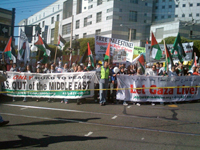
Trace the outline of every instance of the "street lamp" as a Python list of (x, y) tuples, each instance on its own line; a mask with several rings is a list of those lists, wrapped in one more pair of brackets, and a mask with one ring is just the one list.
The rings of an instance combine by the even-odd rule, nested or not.
[[(126, 26), (129, 30), (129, 42), (131, 42), (131, 34), (132, 28), (128, 28), (126, 25), (125, 28)], [(123, 27), (123, 24), (120, 24), (121, 27)]]

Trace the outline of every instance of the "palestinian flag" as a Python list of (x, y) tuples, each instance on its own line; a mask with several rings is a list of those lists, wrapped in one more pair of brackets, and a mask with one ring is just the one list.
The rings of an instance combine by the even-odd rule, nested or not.
[(145, 70), (144, 66), (143, 66), (145, 61), (144, 58), (143, 53), (142, 55), (141, 53), (140, 58), (138, 58), (138, 61), (139, 65), (142, 69), (142, 74), (146, 73), (145, 72)]
[(166, 72), (167, 70), (167, 65), (169, 65), (171, 61), (171, 66), (171, 67), (174, 66), (174, 65), (173, 61), (172, 56), (166, 44), (165, 43), (164, 41), (165, 53), (166, 57), (165, 68)]
[(6, 57), (10, 59), (8, 60), (13, 60), (13, 63), (16, 63), (16, 57), (13, 55), (12, 50), (12, 38), (11, 36), (5, 48), (3, 54), (4, 52), (4, 56), (6, 59)]
[(155, 36), (154, 35), (152, 31), (152, 34), (151, 46), (152, 52), (152, 58), (158, 60), (160, 60), (162, 56), (162, 52), (159, 45), (156, 40)]
[(186, 56), (183, 46), (182, 46), (180, 34), (178, 32), (178, 34), (175, 40), (173, 45), (172, 54), (173, 54), (175, 50), (176, 50), (178, 54), (178, 58), (180, 62), (183, 62), (183, 58), (181, 58)]
[(193, 62), (192, 63), (190, 67), (189, 65), (189, 70), (192, 70), (194, 68), (192, 67), (197, 67), (197, 63), (196, 52), (194, 52)]
[(91, 52), (90, 45), (89, 47), (89, 42), (87, 43), (88, 45), (88, 57), (91, 62), (91, 63), (94, 68), (94, 61), (93, 56)]
[(51, 51), (47, 49), (46, 49), (45, 45), (40, 35), (38, 33), (38, 41), (35, 43), (33, 44), (36, 46), (42, 51), (44, 52), (44, 56), (48, 57), (49, 55), (50, 57), (50, 53)]
[(64, 45), (65, 47), (66, 41), (64, 39), (64, 37), (63, 39), (61, 35), (59, 35), (58, 46), (60, 46), (61, 51), (63, 48)]
[(105, 55), (104, 60), (106, 60), (110, 59), (110, 42), (109, 42)]

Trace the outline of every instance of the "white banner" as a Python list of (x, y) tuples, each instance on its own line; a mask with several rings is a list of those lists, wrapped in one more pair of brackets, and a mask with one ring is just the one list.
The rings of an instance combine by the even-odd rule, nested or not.
[[(130, 101), (141, 102), (165, 102), (182, 101), (186, 101), (200, 99), (200, 91), (199, 87), (194, 87), (196, 86), (200, 86), (200, 77), (198, 76), (176, 76), (172, 77), (148, 76), (136, 76), (122, 75), (118, 75), (117, 77), (117, 81), (119, 90), (117, 92), (117, 99), (120, 100)], [(142, 88), (140, 89), (132, 89), (134, 88)], [(187, 87), (188, 88), (183, 88), (183, 87)]]
[[(189, 42), (191, 43), (182, 43), (184, 50), (186, 54), (186, 57), (183, 58), (183, 61), (191, 61), (192, 57), (193, 49), (193, 42)], [(153, 59), (152, 57), (151, 44), (147, 44), (145, 45), (146, 51), (146, 62), (157, 62), (158, 60)], [(160, 47), (162, 51), (162, 55), (161, 60), (159, 60), (160, 62), (164, 62), (166, 58), (165, 55), (165, 51), (164, 46), (163, 44), (159, 44)], [(175, 51), (173, 55), (172, 54), (173, 60), (178, 60), (178, 55), (176, 51)], [(173, 44), (167, 44), (167, 46), (170, 52), (171, 52), (172, 48), (173, 48)]]
[[(97, 57), (97, 60), (102, 60), (102, 55), (106, 53), (106, 50), (109, 42), (111, 39), (111, 49), (110, 53), (112, 57), (113, 56), (113, 60), (115, 63), (125, 61), (125, 62), (127, 61), (132, 62), (134, 46), (135, 45), (131, 42), (129, 42), (124, 40), (112, 38), (105, 37), (99, 36), (95, 36), (95, 53)], [(114, 53), (115, 55), (113, 55)], [(115, 50), (115, 53), (114, 52)]]
[(45, 74), (39, 73), (25, 73), (11, 72), (7, 72), (7, 81), (5, 81), (2, 85), (2, 91), (6, 93), (5, 94), (9, 96), (20, 97), (29, 97), (58, 98), (62, 98), (73, 99), (87, 97), (92, 97), (94, 94), (94, 90), (90, 90), (90, 89), (94, 89), (94, 82), (98, 82), (95, 71), (90, 71), (92, 72), (86, 72), (64, 73), (49, 73)]

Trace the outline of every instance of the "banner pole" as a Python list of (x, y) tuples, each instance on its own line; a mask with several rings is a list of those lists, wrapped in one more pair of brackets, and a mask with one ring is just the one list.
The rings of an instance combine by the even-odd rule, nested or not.
[(54, 63), (56, 63), (56, 59), (57, 51), (57, 47), (56, 45), (56, 50), (54, 59)]

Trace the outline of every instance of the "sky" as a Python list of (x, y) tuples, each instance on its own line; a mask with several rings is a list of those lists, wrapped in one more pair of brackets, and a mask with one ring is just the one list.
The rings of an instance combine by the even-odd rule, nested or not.
[[(21, 20), (25, 19), (39, 11), (51, 4), (58, 0), (0, 0), (0, 8), (6, 9), (8, 10), (12, 10), (12, 8), (15, 8), (15, 25), (19, 25), (18, 24)], [(14, 28), (14, 36), (18, 36), (18, 28)], [(17, 37), (15, 41), (15, 44), (17, 44)]]

